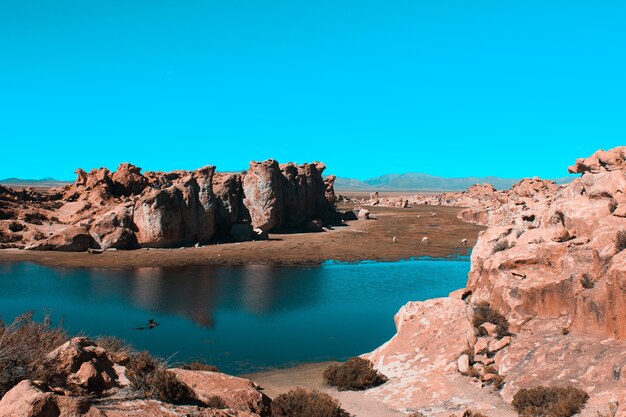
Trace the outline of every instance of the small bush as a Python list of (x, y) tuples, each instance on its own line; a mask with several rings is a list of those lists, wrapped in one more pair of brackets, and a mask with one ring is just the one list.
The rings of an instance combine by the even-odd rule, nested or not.
[(594, 282), (591, 278), (589, 274), (585, 273), (584, 273), (580, 281), (581, 285), (586, 289), (592, 289), (594, 286)]
[(273, 417), (350, 417), (349, 413), (342, 409), (339, 402), (327, 394), (314, 390), (309, 392), (303, 388), (297, 388), (285, 394), (281, 394), (273, 400), (271, 408)]
[(622, 230), (621, 230), (617, 232), (616, 241), (616, 248), (617, 252), (620, 252), (626, 249), (626, 231)]
[(329, 385), (337, 387), (340, 391), (349, 390), (363, 390), (381, 385), (387, 381), (386, 377), (375, 370), (372, 363), (368, 360), (359, 357), (355, 357), (342, 364), (338, 365), (331, 365), (325, 370), (323, 374), (325, 382)]
[(502, 241), (500, 241), (493, 244), (493, 253), (495, 253), (509, 249), (511, 247), (508, 241), (504, 240)]
[(521, 417), (570, 417), (580, 412), (589, 398), (588, 394), (584, 391), (580, 389), (572, 387), (550, 387), (541, 386), (527, 389), (520, 389), (515, 395), (513, 399), (512, 404)]
[(133, 350), (131, 346), (126, 342), (122, 339), (112, 336), (98, 336), (94, 341), (96, 344), (106, 350), (107, 352), (115, 354), (130, 354)]
[(502, 314), (491, 308), (489, 303), (485, 302), (480, 302), (475, 306), (472, 322), (473, 326), (478, 330), (485, 323), (491, 323), (496, 325), (496, 332), (499, 338), (510, 335), (508, 321)]
[(219, 372), (219, 371), (218, 367), (211, 365), (206, 364), (199, 362), (195, 361), (197, 362), (192, 362), (181, 366), (181, 369), (196, 371), (202, 371)]
[(25, 228), (25, 226), (20, 223), (13, 221), (8, 225), (8, 229), (12, 232), (19, 232), (24, 230)]
[(192, 390), (185, 384), (179, 381), (173, 373), (166, 370), (164, 364), (146, 352), (140, 352), (131, 356), (126, 367), (126, 375), (132, 388), (142, 393), (148, 398), (156, 399), (173, 404), (197, 404), (198, 400), (196, 399)]
[(25, 222), (38, 225), (42, 225), (44, 220), (48, 220), (46, 216), (44, 214), (38, 213), (26, 213), (24, 219)]
[[(486, 417), (486, 416), (480, 413), (474, 413), (474, 412), (470, 410), (466, 410), (462, 415), (462, 417)], [(456, 417), (454, 414), (449, 417)]]
[(0, 322), (0, 398), (23, 379), (43, 379), (52, 381), (56, 379), (47, 369), (43, 369), (42, 365), (47, 354), (67, 341), (67, 336), (61, 328), (52, 328), (48, 314), (41, 322), (33, 321), (33, 313), (29, 312), (18, 317), (8, 326)]
[(561, 333), (565, 336), (569, 334), (570, 332), (570, 331), (567, 327), (563, 327)]

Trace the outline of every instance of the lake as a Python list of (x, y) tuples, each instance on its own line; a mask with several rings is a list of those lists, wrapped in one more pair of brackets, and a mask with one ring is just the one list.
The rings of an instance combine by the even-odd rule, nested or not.
[[(82, 333), (89, 336), (110, 335), (121, 337), (138, 349), (147, 350), (174, 363), (198, 360), (218, 366), (224, 372), (238, 374), (317, 361), (341, 360), (373, 350), (392, 337), (395, 331), (393, 317), (400, 307), (409, 301), (443, 296), (465, 285), (470, 265), (468, 256), (451, 259), (420, 259), (396, 262), (328, 263), (312, 267), (277, 267), (261, 265), (230, 267), (144, 268), (132, 270), (45, 267), (31, 263), (0, 263), (0, 315), (6, 323), (27, 310), (35, 310), (40, 318), (47, 309), (55, 323), (61, 322), (70, 334)], [(161, 325), (151, 330), (138, 330), (151, 318)]]

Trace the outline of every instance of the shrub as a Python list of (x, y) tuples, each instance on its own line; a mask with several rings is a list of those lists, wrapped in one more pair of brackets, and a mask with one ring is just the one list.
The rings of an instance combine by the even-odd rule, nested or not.
[(185, 384), (179, 381), (173, 373), (166, 370), (164, 363), (154, 358), (148, 353), (144, 351), (130, 356), (126, 369), (126, 375), (132, 388), (142, 393), (148, 398), (156, 399), (173, 404), (197, 404), (198, 400), (196, 399), (192, 390)]
[(41, 368), (48, 353), (67, 341), (67, 337), (61, 328), (52, 328), (48, 314), (41, 322), (33, 321), (33, 313), (29, 312), (17, 317), (9, 327), (0, 322), (0, 398), (23, 379), (40, 379), (53, 380), (52, 375), (46, 376), (48, 370)]
[(620, 252), (626, 249), (626, 232), (625, 230), (621, 230), (617, 232), (616, 239), (616, 248), (617, 252)]
[[(474, 412), (470, 410), (466, 410), (463, 414), (462, 417), (486, 417), (486, 416), (480, 413), (474, 413)], [(456, 417), (454, 414), (449, 417)]]
[(342, 364), (329, 366), (323, 373), (324, 379), (328, 385), (335, 386), (341, 391), (348, 390), (363, 390), (381, 385), (387, 381), (386, 377), (375, 370), (372, 363), (368, 360), (358, 357), (354, 357)]
[(589, 274), (585, 273), (584, 273), (580, 281), (581, 285), (586, 289), (590, 289), (594, 287), (594, 282), (591, 278)]
[(491, 308), (489, 303), (485, 302), (480, 302), (475, 306), (472, 322), (473, 326), (478, 329), (485, 323), (491, 323), (496, 325), (496, 332), (499, 338), (509, 335), (509, 324), (506, 318), (502, 314)]
[(38, 213), (26, 213), (24, 217), (24, 221), (28, 223), (39, 225), (43, 224), (42, 222), (46, 220), (47, 220), (47, 218), (44, 214)]
[(521, 417), (569, 417), (581, 411), (589, 397), (587, 393), (580, 389), (572, 387), (550, 387), (541, 386), (527, 389), (520, 389), (514, 396), (512, 404)]
[(350, 414), (341, 408), (339, 402), (327, 394), (314, 390), (309, 392), (303, 388), (297, 388), (285, 394), (281, 394), (273, 400), (271, 408), (273, 417), (350, 417)]
[(567, 327), (563, 327), (561, 333), (565, 336), (569, 334), (570, 332), (570, 331)]
[(504, 240), (502, 241), (500, 241), (493, 244), (493, 253), (495, 253), (509, 249), (511, 247), (508, 241)]
[(25, 226), (20, 223), (14, 221), (10, 223), (9, 222), (8, 229), (12, 232), (19, 232), (24, 230), (25, 228)]
[(202, 371), (219, 372), (219, 371), (218, 367), (211, 365), (210, 365), (195, 361), (181, 366), (181, 369), (196, 371)]
[(98, 336), (94, 341), (96, 344), (106, 350), (107, 352), (115, 354), (130, 354), (132, 351), (132, 347), (125, 341), (117, 337), (111, 336)]

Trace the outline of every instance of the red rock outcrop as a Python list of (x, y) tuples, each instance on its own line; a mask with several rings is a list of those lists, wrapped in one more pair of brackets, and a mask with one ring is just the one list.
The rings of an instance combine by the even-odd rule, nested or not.
[[(381, 372), (390, 376), (390, 382), (371, 391), (373, 395), (395, 408), (418, 410), (430, 416), (448, 416), (450, 412), (470, 408), (490, 416), (515, 415), (508, 404), (519, 388), (541, 385), (565, 386), (574, 385), (587, 391), (591, 397), (581, 416), (626, 416), (626, 393), (624, 377), (626, 362), (626, 208), (623, 195), (626, 190), (625, 147), (605, 151), (597, 151), (592, 157), (580, 160), (569, 170), (584, 175), (565, 186), (538, 179), (524, 179), (509, 190), (497, 191), (487, 186), (476, 186), (463, 193), (449, 193), (416, 199), (415, 203), (454, 205), (469, 207), (460, 213), (460, 218), (489, 226), (480, 236), (471, 254), (471, 267), (466, 288), (445, 299), (410, 304), (402, 308), (396, 317), (398, 331), (395, 337), (368, 356)], [(484, 301), (506, 317), (514, 334), (509, 340), (483, 337), (471, 326), (472, 306)], [(505, 379), (501, 391), (492, 389), (490, 382), (499, 375)], [(465, 352), (469, 350), (474, 355), (471, 362)], [(467, 374), (459, 380), (460, 370)]]
[(334, 209), (335, 199), (333, 187), (334, 176), (324, 180), (321, 175), (325, 167), (320, 163), (281, 166), (275, 161), (252, 162), (249, 171), (241, 174), (217, 173), (212, 165), (193, 171), (151, 172), (142, 173), (140, 168), (123, 162), (113, 174), (106, 168), (95, 169), (88, 173), (78, 168), (76, 183), (50, 193), (40, 193), (30, 190), (15, 191), (4, 187), (0, 187), (0, 248), (23, 248), (41, 250), (82, 251), (89, 249), (133, 249), (141, 247), (177, 247), (208, 243), (215, 238), (238, 241), (245, 239), (267, 237), (267, 233), (282, 229), (297, 229), (310, 232), (310, 225), (319, 221), (326, 225), (342, 221)]

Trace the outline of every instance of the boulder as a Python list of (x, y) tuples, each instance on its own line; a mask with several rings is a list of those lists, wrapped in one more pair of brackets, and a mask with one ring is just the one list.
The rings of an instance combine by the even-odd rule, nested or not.
[(90, 248), (94, 245), (94, 240), (85, 226), (69, 226), (48, 238), (37, 242), (25, 249), (32, 250), (49, 250), (71, 252), (83, 252)]
[(201, 371), (193, 371), (178, 369), (171, 370), (176, 374), (177, 379), (184, 383), (192, 389), (195, 395), (200, 401), (207, 402), (213, 397), (217, 396), (223, 401), (227, 408), (257, 414), (263, 417), (271, 415), (270, 408), (271, 400), (259, 390), (259, 387), (249, 380), (232, 376), (217, 372)]
[(113, 185), (113, 194), (117, 196), (128, 196), (140, 194), (148, 185), (148, 181), (141, 173), (141, 168), (128, 163), (121, 163), (118, 167), (116, 171), (112, 174), (111, 178)]
[(81, 337), (75, 337), (48, 354), (44, 362), (54, 368), (57, 375), (61, 375), (71, 387), (77, 389), (79, 393), (102, 393), (113, 388), (119, 387), (118, 380), (119, 378), (114, 368), (114, 364), (105, 350), (87, 338)]
[(283, 179), (278, 163), (274, 160), (269, 160), (262, 162), (258, 162), (252, 161), (248, 170), (243, 178), (244, 204), (250, 214), (251, 221), (253, 228), (268, 232), (274, 228), (278, 227), (282, 224), (283, 208), (282, 187)]

